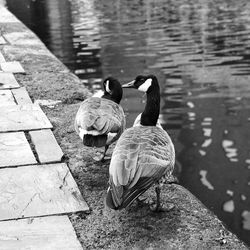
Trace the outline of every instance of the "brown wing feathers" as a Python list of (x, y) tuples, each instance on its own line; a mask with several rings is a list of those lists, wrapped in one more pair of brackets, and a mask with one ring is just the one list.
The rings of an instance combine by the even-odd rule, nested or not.
[(164, 169), (161, 169), (155, 176), (151, 176), (147, 177), (147, 176), (139, 178), (135, 186), (124, 191), (123, 200), (122, 204), (120, 208), (124, 208), (128, 206), (137, 198), (150, 188), (158, 179), (159, 181), (159, 176), (162, 176), (164, 172)]
[[(171, 159), (170, 155), (173, 155), (171, 143), (169, 146), (168, 138), (165, 133), (156, 134), (148, 128), (143, 129), (139, 128), (131, 128), (123, 133), (114, 150), (110, 166), (110, 189), (108, 190), (107, 201), (107, 205), (114, 209), (121, 209), (130, 205), (134, 200), (148, 189), (165, 174), (169, 174), (173, 168), (173, 162)], [(151, 137), (146, 134), (150, 132), (152, 132)]]
[(124, 114), (122, 108), (117, 104), (112, 101), (106, 99), (93, 97), (86, 100), (82, 104), (78, 111), (75, 122), (75, 128), (77, 133), (80, 134), (81, 130), (84, 131), (89, 131), (89, 133), (84, 135), (83, 140), (84, 145), (89, 146), (96, 146), (98, 147), (105, 146), (108, 138), (107, 135), (110, 132), (114, 133), (118, 133), (118, 136), (112, 140), (109, 144), (116, 140), (124, 129)]
[(106, 202), (109, 207), (116, 210), (125, 208), (130, 205), (133, 201), (145, 192), (164, 174), (165, 170), (166, 169), (160, 168), (159, 168), (154, 175), (148, 176), (144, 176), (139, 178), (134, 186), (131, 187), (119, 185), (115, 186), (111, 177), (109, 182), (110, 186), (110, 187), (108, 191)]

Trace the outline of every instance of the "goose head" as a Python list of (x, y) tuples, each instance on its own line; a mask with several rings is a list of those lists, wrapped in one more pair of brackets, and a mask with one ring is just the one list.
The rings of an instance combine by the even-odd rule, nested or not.
[(105, 79), (103, 83), (104, 91), (104, 96), (110, 99), (119, 104), (122, 98), (123, 92), (120, 82), (116, 79), (112, 77), (109, 77)]
[(144, 75), (138, 75), (134, 80), (128, 83), (122, 85), (122, 88), (133, 88), (138, 89), (138, 90), (143, 92), (148, 93), (155, 89), (159, 90), (159, 85), (157, 79), (154, 75), (142, 76)]
[(156, 76), (152, 75), (145, 76), (139, 75), (132, 81), (126, 84), (122, 85), (123, 88), (134, 88), (146, 93), (147, 95), (147, 99), (145, 108), (141, 116), (140, 120), (140, 124), (146, 126), (155, 126), (157, 125), (157, 121), (159, 117), (160, 107), (160, 88)]

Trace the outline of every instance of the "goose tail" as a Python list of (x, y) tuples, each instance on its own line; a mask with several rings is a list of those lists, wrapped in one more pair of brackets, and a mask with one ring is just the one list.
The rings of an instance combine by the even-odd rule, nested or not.
[(136, 185), (124, 192), (122, 204), (121, 203), (120, 209), (125, 208), (129, 206), (141, 195), (145, 192), (152, 186), (154, 182), (152, 179), (153, 178), (145, 177), (140, 177)]
[(124, 189), (123, 186), (115, 186), (112, 180), (112, 178), (110, 178), (109, 183), (110, 184), (107, 191), (106, 201), (106, 205), (110, 208), (114, 210), (119, 210), (123, 208), (121, 205), (122, 205), (122, 198)]
[(136, 186), (135, 186), (131, 188), (127, 189), (122, 186), (117, 187), (112, 182), (108, 190), (106, 198), (106, 205), (110, 208), (116, 210), (120, 210), (125, 208), (129, 206), (153, 184), (155, 180), (151, 178), (145, 177), (141, 177), (143, 178), (140, 178)]
[(119, 209), (119, 205), (115, 204), (114, 199), (113, 201), (112, 193), (109, 187), (106, 198), (106, 205), (110, 208), (114, 210), (118, 210)]
[(85, 134), (83, 137), (83, 143), (85, 146), (94, 147), (102, 147), (106, 145), (107, 139), (107, 135), (103, 134), (104, 135), (97, 135)]

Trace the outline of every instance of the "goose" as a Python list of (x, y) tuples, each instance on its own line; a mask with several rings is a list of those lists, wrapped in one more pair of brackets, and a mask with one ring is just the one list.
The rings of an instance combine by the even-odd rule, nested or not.
[(123, 88), (134, 88), (146, 93), (147, 97), (146, 105), (144, 111), (136, 119), (133, 127), (125, 130), (119, 139), (113, 151), (109, 169), (109, 185), (106, 198), (106, 204), (109, 208), (117, 210), (122, 209), (127, 207), (154, 184), (156, 184), (156, 205), (153, 211), (165, 211), (160, 201), (160, 191), (162, 177), (170, 177), (174, 170), (175, 158), (175, 150), (171, 139), (167, 132), (160, 126), (158, 120), (160, 109), (160, 89), (157, 78), (153, 75), (145, 76), (138, 75), (136, 79), (126, 84), (122, 85)]
[(93, 158), (98, 161), (103, 161), (109, 146), (119, 138), (125, 128), (125, 117), (124, 112), (122, 108), (119, 104), (122, 98), (123, 91), (120, 82), (116, 79), (112, 77), (108, 77), (103, 81), (104, 92), (102, 96), (98, 97), (94, 95), (82, 102), (76, 115), (75, 120), (75, 129), (77, 133), (82, 140), (84, 145), (90, 147), (104, 147), (104, 154)]

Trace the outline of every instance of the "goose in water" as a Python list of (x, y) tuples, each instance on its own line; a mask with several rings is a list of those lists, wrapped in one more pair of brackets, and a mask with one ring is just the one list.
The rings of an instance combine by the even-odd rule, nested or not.
[(122, 98), (123, 91), (119, 81), (111, 77), (109, 77), (103, 81), (104, 92), (103, 95), (100, 97), (93, 96), (89, 98), (82, 102), (78, 111), (76, 115), (75, 122), (75, 130), (82, 140), (84, 145), (90, 147), (105, 147), (103, 154), (93, 158), (97, 160), (103, 161), (107, 150), (110, 144), (117, 140), (125, 129), (125, 116), (122, 108), (119, 104)]
[(160, 181), (162, 177), (170, 177), (174, 169), (175, 159), (175, 150), (171, 139), (166, 131), (162, 129), (158, 121), (160, 109), (160, 89), (157, 78), (153, 75), (148, 76), (137, 76), (135, 80), (122, 86), (124, 88), (134, 88), (146, 93), (147, 97), (146, 105), (144, 111), (136, 119), (133, 127), (125, 130), (119, 139), (114, 149), (111, 160), (109, 170), (109, 187), (107, 192), (106, 203), (111, 209), (120, 209), (125, 208), (146, 191), (154, 184), (157, 184), (155, 189), (157, 198), (155, 211), (159, 211), (163, 210), (160, 201)]

